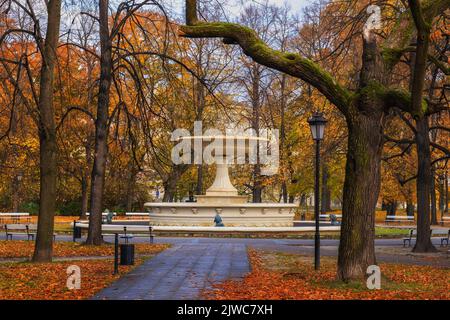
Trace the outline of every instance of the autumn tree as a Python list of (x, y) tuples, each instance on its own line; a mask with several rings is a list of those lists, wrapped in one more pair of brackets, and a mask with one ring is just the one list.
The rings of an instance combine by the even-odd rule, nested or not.
[[(38, 110), (37, 122), (40, 150), (40, 196), (38, 225), (33, 262), (52, 261), (52, 249), (56, 192), (57, 162), (57, 153), (55, 111), (53, 103), (54, 79), (54, 74), (56, 63), (56, 54), (59, 38), (61, 11), (61, 1), (53, 0), (43, 3), (32, 3), (13, 0), (1, 3), (5, 13), (21, 11), (25, 17), (26, 25), (16, 27), (5, 30), (0, 38), (0, 44), (4, 45), (8, 36), (19, 33), (29, 35), (33, 44), (40, 54), (41, 62), (38, 93), (36, 93), (34, 100)], [(42, 4), (47, 14), (46, 21), (45, 36), (41, 25), (41, 22), (36, 13)], [(17, 62), (22, 65), (24, 60)]]
[[(127, 20), (137, 11), (149, 3), (155, 3), (149, 0), (136, 3), (133, 1), (127, 1), (120, 3), (117, 7), (118, 9), (114, 16), (113, 22), (110, 28), (109, 0), (99, 0), (98, 7), (98, 16), (100, 47), (100, 75), (97, 99), (97, 109), (95, 121), (95, 146), (92, 172), (91, 176), (90, 213), (88, 235), (86, 243), (98, 245), (102, 243), (101, 226), (103, 207), (103, 198), (108, 150), (108, 141), (109, 125), (111, 116), (109, 112), (110, 100), (110, 92), (113, 79), (113, 51), (115, 51), (113, 45), (113, 40), (117, 38)], [(120, 100), (114, 110), (117, 110), (123, 105)]]

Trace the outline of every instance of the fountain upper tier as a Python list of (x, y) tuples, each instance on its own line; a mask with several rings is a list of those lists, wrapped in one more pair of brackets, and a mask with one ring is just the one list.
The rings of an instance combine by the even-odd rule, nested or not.
[(234, 159), (240, 156), (244, 156), (248, 155), (253, 147), (260, 142), (268, 142), (269, 140), (264, 138), (249, 136), (241, 136), (220, 135), (216, 136), (191, 136), (181, 137), (178, 141), (193, 141), (200, 140), (203, 145), (210, 143), (214, 140), (215, 144), (222, 142), (222, 144), (219, 153), (214, 154), (216, 162), (216, 174), (214, 182), (211, 187), (206, 190), (206, 194), (202, 196), (197, 196), (198, 203), (213, 204), (221, 203), (222, 204), (237, 204), (247, 202), (247, 196), (239, 196), (237, 190), (232, 184), (229, 176), (228, 163), (230, 159)]
[[(238, 191), (231, 183), (228, 170), (228, 162), (230, 158), (248, 155), (256, 143), (269, 141), (268, 139), (249, 136), (189, 136), (180, 138), (179, 141), (191, 141), (195, 144), (199, 139), (203, 145), (210, 143), (215, 139), (215, 143), (222, 141), (223, 151), (214, 155), (216, 160), (216, 174), (214, 182), (204, 195), (197, 196), (197, 203), (146, 203), (145, 207), (149, 207), (150, 215), (150, 223), (154, 225), (170, 225), (197, 226), (212, 225), (215, 214), (220, 214), (226, 226), (292, 226), (296, 205), (280, 203), (247, 203), (248, 197), (238, 195)], [(233, 156), (225, 151), (233, 144)]]

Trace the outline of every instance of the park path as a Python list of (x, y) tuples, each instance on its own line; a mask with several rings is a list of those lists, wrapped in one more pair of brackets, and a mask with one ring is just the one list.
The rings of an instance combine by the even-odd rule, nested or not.
[(195, 244), (186, 240), (186, 244), (178, 243), (149, 260), (115, 282), (109, 287), (99, 292), (93, 299), (136, 300), (167, 300), (200, 299), (202, 290), (211, 288), (212, 284), (228, 279), (242, 279), (250, 270), (249, 262), (247, 256), (246, 245), (241, 243), (215, 243)]

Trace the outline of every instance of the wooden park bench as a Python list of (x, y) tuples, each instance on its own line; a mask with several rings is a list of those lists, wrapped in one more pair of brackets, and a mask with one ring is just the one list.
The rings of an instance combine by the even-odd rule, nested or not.
[[(27, 232), (28, 240), (34, 240), (37, 232), (37, 224), (27, 224), (26, 226), (27, 228)], [(56, 233), (54, 233), (53, 236), (53, 240), (56, 240)]]
[(438, 229), (433, 229), (431, 233), (431, 238), (434, 239), (439, 239), (440, 241), (440, 246), (443, 247), (445, 242), (446, 247), (447, 246), (449, 245), (450, 229), (447, 231), (448, 230)]
[(393, 222), (414, 222), (414, 216), (405, 216), (391, 215), (387, 215), (385, 221), (386, 223)]
[[(342, 219), (342, 215), (336, 214), (320, 214), (319, 216), (319, 220), (322, 221), (329, 221), (333, 222), (334, 221), (338, 221)], [(332, 216), (334, 217), (332, 220)]]
[[(136, 237), (149, 237), (150, 243), (153, 243), (154, 239), (153, 229), (151, 226), (131, 225), (116, 225), (102, 224), (102, 237), (109, 236), (113, 236), (116, 234), (118, 234), (120, 238), (124, 239), (126, 243), (130, 239)], [(88, 223), (81, 223), (77, 222), (76, 225), (78, 228), (87, 229), (88, 227)]]
[[(103, 212), (102, 215), (102, 223), (111, 223), (114, 218), (115, 216), (116, 218), (117, 214), (116, 212)], [(88, 212), (86, 212), (86, 215), (89, 220), (90, 214), (89, 212)]]
[[(450, 231), (450, 230), (436, 229), (432, 229), (430, 235), (432, 240), (433, 239), (439, 239), (441, 244), (439, 245), (444, 246), (444, 242), (445, 243), (447, 247), (449, 243)], [(409, 232), (408, 237), (403, 238), (403, 246), (406, 247), (406, 243), (410, 244), (407, 246), (411, 246), (411, 244), (412, 240), (416, 238), (417, 234), (417, 230), (412, 228)]]
[[(107, 212), (103, 212), (102, 215), (102, 217), (106, 217), (108, 214)], [(113, 216), (117, 216), (117, 213), (116, 212), (112, 212)], [(88, 212), (86, 212), (86, 216), (89, 217), (90, 215), (90, 213)]]
[(408, 246), (411, 246), (412, 239), (414, 239), (417, 234), (417, 233), (416, 229), (410, 229), (409, 232), (408, 237), (405, 237), (401, 240), (403, 240), (403, 247), (406, 247), (406, 243), (408, 242)]
[(13, 235), (28, 235), (28, 230), (27, 225), (23, 224), (5, 224), (4, 227), (6, 234), (6, 240), (12, 240)]
[[(120, 238), (125, 240), (125, 244), (126, 243), (133, 238), (138, 237), (149, 237), (150, 243), (153, 243), (154, 237), (153, 232), (153, 228), (150, 226), (119, 226), (122, 227), (118, 230), (115, 228), (117, 230), (111, 230), (113, 231), (120, 231), (119, 236)], [(115, 235), (115, 233), (110, 233), (112, 232), (107, 229), (109, 228), (102, 228), (102, 237), (106, 236), (107, 235)], [(103, 233), (104, 230), (107, 233)]]
[(19, 223), (22, 218), (26, 220), (27, 223), (31, 222), (31, 220), (30, 213), (21, 212), (19, 213), (0, 213), (0, 224), (4, 224), (11, 220), (12, 224), (19, 224)]
[(127, 217), (138, 218), (142, 219), (149, 218), (149, 213), (147, 212), (126, 212), (125, 215)]
[[(34, 240), (37, 230), (37, 225), (35, 224), (6, 224), (5, 227), (6, 236), (6, 240), (12, 240), (13, 235), (26, 235), (28, 240)], [(53, 238), (55, 241), (56, 237), (56, 234), (53, 234)]]

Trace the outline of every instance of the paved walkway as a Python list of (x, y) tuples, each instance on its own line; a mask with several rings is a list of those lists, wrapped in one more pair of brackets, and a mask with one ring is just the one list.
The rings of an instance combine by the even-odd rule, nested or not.
[(192, 244), (188, 239), (187, 244), (176, 244), (149, 260), (96, 295), (93, 299), (119, 299), (123, 300), (130, 299), (136, 300), (143, 299), (147, 300), (154, 299), (170, 300), (193, 299), (198, 299), (200, 294), (203, 289), (211, 288), (212, 283), (222, 281), (226, 279), (241, 279), (250, 269), (245, 245), (228, 243), (218, 244)]

